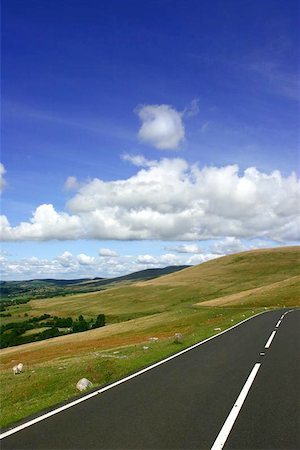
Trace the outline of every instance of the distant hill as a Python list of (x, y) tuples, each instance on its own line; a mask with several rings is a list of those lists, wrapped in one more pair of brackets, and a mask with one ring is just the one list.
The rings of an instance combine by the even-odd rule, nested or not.
[(130, 282), (135, 281), (144, 281), (148, 280), (153, 279), (185, 269), (191, 266), (183, 265), (181, 266), (170, 266), (163, 268), (152, 268), (139, 271), (126, 275), (118, 277), (112, 278), (102, 279), (95, 281), (89, 281), (89, 288), (96, 287), (94, 288), (104, 286), (109, 284), (113, 284), (130, 281)]
[(139, 271), (119, 277), (111, 278), (103, 278), (97, 277), (93, 278), (71, 279), (37, 279), (21, 281), (0, 281), (0, 292), (1, 298), (27, 297), (38, 298), (52, 297), (54, 296), (97, 291), (102, 288), (123, 283), (128, 283), (136, 281), (144, 281), (152, 279), (187, 268), (188, 266), (182, 265), (184, 266), (170, 266), (163, 268), (156, 268)]
[[(71, 285), (81, 284), (81, 283), (90, 281), (96, 279), (85, 278), (81, 278), (83, 279), (39, 279), (29, 280), (30, 283), (39, 283), (41, 282), (47, 284), (52, 284), (60, 286)], [(97, 278), (97, 280), (101, 280), (104, 278)]]

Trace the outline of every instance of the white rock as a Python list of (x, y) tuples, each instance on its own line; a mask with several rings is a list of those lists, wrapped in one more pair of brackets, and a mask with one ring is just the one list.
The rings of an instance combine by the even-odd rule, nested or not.
[(85, 378), (81, 378), (83, 379), (80, 379), (76, 385), (76, 388), (81, 391), (83, 391), (90, 387), (92, 387), (92, 383), (87, 379)]
[(215, 331), (221, 331), (221, 328), (217, 327), (219, 328), (214, 328)]
[(174, 343), (182, 343), (184, 339), (182, 334), (180, 333), (175, 333), (174, 339)]
[(20, 364), (14, 366), (12, 370), (13, 370), (14, 375), (19, 374), (23, 371), (23, 367), (24, 367), (22, 363), (18, 363)]
[(150, 348), (147, 346), (143, 346), (143, 350), (148, 350)]
[(150, 337), (149, 340), (151, 342), (157, 342), (159, 339), (156, 337)]

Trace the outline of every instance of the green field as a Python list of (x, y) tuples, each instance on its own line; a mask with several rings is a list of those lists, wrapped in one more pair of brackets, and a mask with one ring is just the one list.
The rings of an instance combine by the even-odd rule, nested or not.
[[(75, 386), (79, 378), (86, 377), (92, 381), (95, 387), (108, 383), (194, 343), (213, 335), (257, 313), (271, 308), (300, 306), (299, 296), (300, 260), (299, 247), (287, 247), (278, 249), (253, 251), (224, 257), (153, 280), (109, 289), (103, 291), (55, 298), (35, 300), (11, 308), (12, 317), (2, 319), (13, 321), (22, 319), (25, 313), (32, 318), (45, 313), (62, 317), (76, 317), (81, 313), (88, 319), (104, 313), (108, 324), (101, 328), (1, 350), (1, 425), (5, 426), (36, 412), (77, 395)], [(24, 363), (24, 373), (14, 376), (10, 368), (19, 362)], [(173, 342), (176, 331), (184, 334), (184, 342), (178, 345)], [(150, 343), (149, 337), (158, 337), (158, 342)], [(146, 351), (143, 346), (149, 347)]]

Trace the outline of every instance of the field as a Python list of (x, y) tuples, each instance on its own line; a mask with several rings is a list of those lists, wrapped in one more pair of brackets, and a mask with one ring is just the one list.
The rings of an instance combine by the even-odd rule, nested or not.
[[(3, 320), (21, 320), (25, 313), (30, 317), (37, 317), (44, 313), (64, 317), (76, 317), (81, 314), (88, 319), (105, 313), (107, 326), (101, 328), (1, 350), (0, 380), (1, 384), (1, 425), (6, 426), (52, 405), (73, 397), (77, 394), (75, 386), (80, 377), (88, 377), (96, 387), (108, 383), (192, 344), (215, 334), (257, 313), (271, 308), (300, 306), (299, 295), (299, 285), (300, 271), (299, 266), (300, 252), (297, 246), (277, 249), (252, 251), (225, 257), (152, 280), (121, 287), (113, 287), (102, 291), (48, 299), (32, 300), (23, 305), (13, 306), (10, 310), (12, 317)], [(10, 368), (21, 361), (25, 368), (24, 373), (14, 376)], [(174, 335), (178, 331), (185, 337), (182, 344), (174, 344)], [(149, 342), (150, 337), (158, 337), (158, 342)]]

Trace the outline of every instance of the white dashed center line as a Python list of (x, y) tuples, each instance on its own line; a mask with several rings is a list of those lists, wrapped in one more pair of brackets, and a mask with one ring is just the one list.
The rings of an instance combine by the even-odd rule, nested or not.
[[(216, 439), (211, 448), (211, 450), (222, 450), (227, 440), (233, 426), (249, 391), (259, 369), (262, 363), (256, 363), (253, 368), (237, 399), (230, 412), (227, 418)], [(265, 350), (269, 348), (275, 336), (277, 330), (273, 330), (265, 346)], [(281, 323), (285, 316), (290, 311), (286, 311), (280, 318), (277, 323), (275, 328), (278, 329)], [(266, 352), (260, 352), (260, 356), (264, 356)]]
[(276, 331), (273, 331), (268, 340), (265, 346), (266, 349), (269, 348), (272, 342), (272, 340), (273, 340), (276, 333)]
[(260, 363), (256, 363), (253, 368), (237, 399), (230, 412), (214, 443), (210, 450), (221, 450), (224, 446), (232, 428), (240, 411), (253, 382), (258, 371), (261, 365)]

